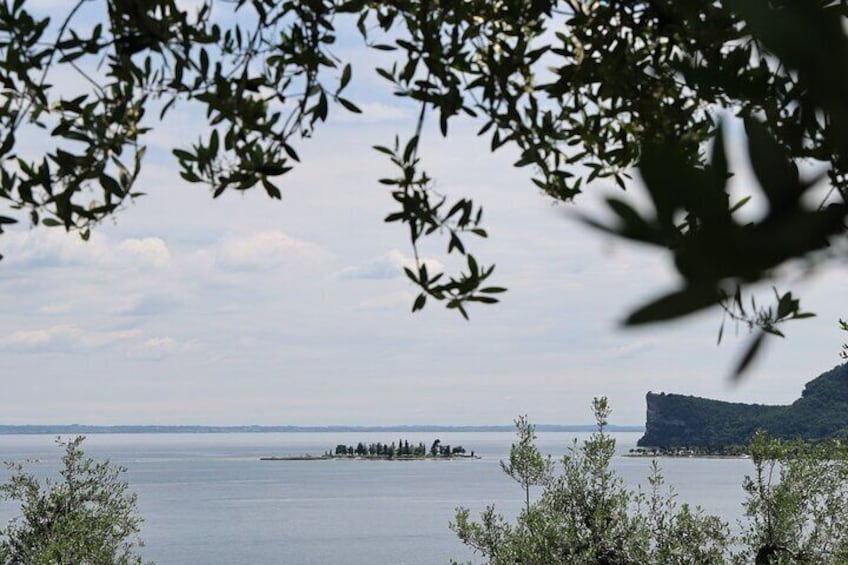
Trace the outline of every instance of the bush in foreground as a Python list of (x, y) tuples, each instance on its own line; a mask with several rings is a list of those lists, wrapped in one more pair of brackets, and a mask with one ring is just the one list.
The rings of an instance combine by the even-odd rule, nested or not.
[(64, 450), (60, 478), (56, 480), (46, 479), (43, 484), (19, 463), (6, 463), (13, 474), (6, 483), (0, 486), (0, 499), (20, 501), (22, 515), (10, 521), (0, 533), (0, 565), (141, 565), (142, 559), (136, 552), (143, 544), (139, 536), (142, 519), (136, 511), (136, 495), (128, 491), (128, 484), (120, 479), (125, 469), (105, 461), (99, 462), (85, 456), (81, 448), (84, 437), (80, 436), (68, 442), (56, 441)]
[(660, 564), (666, 565), (744, 564), (767, 565), (848, 564), (848, 515), (844, 511), (848, 502), (848, 452), (837, 442), (808, 444), (775, 440), (759, 433), (750, 447), (754, 473), (743, 480), (745, 517), (734, 535), (725, 521), (685, 504), (678, 504), (672, 490), (666, 486), (658, 464), (653, 463), (646, 490), (628, 488), (611, 467), (616, 441), (604, 431), (611, 411), (605, 397), (592, 401), (598, 430), (581, 445), (575, 440), (561, 461), (559, 473), (550, 465), (534, 465), (541, 457), (533, 444), (535, 429), (524, 417), (516, 420), (518, 443), (512, 446), (508, 468), (543, 469), (530, 482), (519, 474), (507, 473), (521, 485), (527, 499), (530, 484), (542, 487), (539, 496), (522, 510), (513, 524), (489, 506), (475, 522), (466, 508), (459, 508), (451, 527), (461, 540), (485, 558), (489, 565), (568, 565), (583, 564), (613, 565)]

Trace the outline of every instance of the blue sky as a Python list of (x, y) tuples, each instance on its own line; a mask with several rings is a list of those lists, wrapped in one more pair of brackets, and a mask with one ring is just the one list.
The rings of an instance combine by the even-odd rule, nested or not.
[[(646, 391), (678, 392), (746, 402), (788, 402), (797, 397), (804, 382), (839, 363), (844, 267), (803, 278), (797, 268), (784, 274), (818, 317), (788, 326), (788, 340), (773, 340), (746, 380), (733, 386), (727, 378), (749, 334), (726, 327), (723, 345), (715, 346), (721, 312), (710, 311), (677, 323), (624, 331), (618, 323), (630, 309), (676, 284), (668, 257), (600, 235), (576, 221), (577, 209), (601, 214), (601, 196), (617, 190), (604, 181), (591, 185), (575, 206), (555, 205), (529, 182), (529, 171), (513, 169), (509, 150), (490, 154), (487, 140), (474, 137), (475, 123), (457, 123), (446, 140), (433, 128), (426, 128), (421, 155), (439, 190), (454, 197), (473, 196), (482, 206), (490, 239), (472, 245), (481, 262), (496, 262), (495, 282), (510, 288), (500, 305), (472, 308), (469, 322), (435, 304), (414, 315), (409, 311), (416, 292), (401, 272), (412, 256), (402, 227), (381, 221), (393, 207), (388, 191), (376, 180), (391, 171), (388, 162), (370, 147), (412, 132), (414, 110), (394, 99), (376, 76), (368, 52), (350, 51), (357, 72), (352, 93), (365, 112), (360, 118), (336, 107), (314, 138), (297, 146), (303, 163), (281, 180), (282, 202), (272, 201), (258, 192), (212, 199), (208, 189), (181, 181), (169, 148), (196, 140), (198, 122), (189, 111), (176, 111), (147, 138), (149, 150), (139, 188), (148, 194), (96, 229), (89, 242), (55, 229), (19, 227), (0, 236), (0, 292), (4, 298), (0, 320), (0, 352), (6, 381), (0, 413), (1, 423), (180, 424), (502, 424), (525, 412), (537, 423), (590, 422), (589, 401), (598, 394), (611, 397), (614, 424), (643, 424)], [(448, 263), (440, 246), (426, 251), (433, 265)], [(736, 182), (741, 192), (752, 180), (742, 168)], [(638, 199), (638, 178), (628, 192)]]

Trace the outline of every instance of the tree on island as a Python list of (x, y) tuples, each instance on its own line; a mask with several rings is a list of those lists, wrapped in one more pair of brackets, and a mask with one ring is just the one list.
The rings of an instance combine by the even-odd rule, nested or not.
[[(362, 442), (357, 443), (356, 448), (343, 444), (338, 444), (333, 452), (327, 451), (324, 456), (331, 457), (351, 457), (355, 456), (367, 458), (381, 458), (385, 459), (439, 457), (447, 458), (456, 457), (466, 457), (466, 449), (462, 446), (441, 445), (438, 439), (434, 441), (429, 453), (422, 441), (412, 449), (409, 445), (408, 440), (399, 439), (397, 443), (383, 444), (379, 442), (366, 445)], [(469, 457), (474, 457), (473, 451)]]
[(413, 453), (413, 455), (416, 456), (423, 457), (427, 452), (426, 447), (423, 442), (421, 442), (414, 448)]
[[(808, 316), (790, 291), (776, 291), (774, 306), (749, 305), (742, 293), (756, 281), (780, 281), (779, 267), (798, 258), (812, 265), (842, 261), (842, 253), (822, 253), (830, 241), (845, 238), (848, 183), (848, 50), (841, 4), (822, 0), (725, 0), (709, 3), (654, 2), (602, 3), (579, 0), (518, 2), (412, 2), (345, 0), (294, 2), (210, 0), (188, 8), (174, 0), (110, 2), (94, 11), (82, 0), (47, 15), (36, 13), (30, 1), (0, 3), (0, 75), (5, 103), (0, 108), (0, 196), (9, 206), (0, 216), (0, 226), (20, 221), (75, 230), (88, 239), (92, 227), (141, 194), (136, 182), (143, 163), (145, 136), (177, 106), (193, 105), (204, 111), (209, 127), (199, 140), (172, 150), (184, 180), (209, 186), (214, 195), (257, 188), (280, 199), (279, 179), (299, 161), (296, 147), (336, 110), (361, 111), (345, 94), (355, 70), (334, 52), (337, 25), (355, 25), (367, 45), (389, 61), (376, 70), (394, 93), (418, 104), (421, 117), (407, 139), (376, 148), (396, 166), (396, 176), (383, 179), (396, 205), (385, 221), (406, 223), (416, 258), (423, 237), (445, 237), (448, 251), (465, 257), (459, 273), (432, 273), (420, 262), (406, 274), (421, 289), (412, 310), (436, 300), (466, 316), (470, 303), (495, 303), (503, 289), (490, 283), (493, 266), (480, 263), (471, 252), (469, 238), (486, 237), (480, 206), (465, 198), (450, 200), (434, 191), (432, 179), (422, 170), (418, 144), (431, 115), (444, 136), (460, 116), (476, 118), (493, 150), (509, 145), (521, 155), (515, 165), (533, 169), (532, 183), (556, 201), (570, 202), (599, 178), (624, 186), (636, 165), (650, 199), (647, 210), (615, 197), (607, 201), (616, 223), (587, 222), (607, 232), (666, 250), (681, 275), (680, 287), (633, 311), (625, 323), (639, 324), (680, 317), (719, 304), (729, 318), (758, 331), (738, 369), (743, 370), (768, 334), (781, 335), (780, 323)], [(743, 120), (749, 140), (748, 157), (758, 181), (739, 201), (730, 201), (725, 185), (730, 174), (720, 121)], [(766, 202), (767, 212), (755, 221), (738, 222), (732, 214), (752, 196)], [(811, 203), (811, 187), (824, 176), (831, 190)], [(51, 83), (64, 72), (80, 78), (57, 89)], [(800, 174), (798, 162), (811, 162), (815, 175)], [(23, 141), (40, 148), (41, 153), (28, 154)], [(239, 17), (220, 17), (220, 10), (230, 10)]]

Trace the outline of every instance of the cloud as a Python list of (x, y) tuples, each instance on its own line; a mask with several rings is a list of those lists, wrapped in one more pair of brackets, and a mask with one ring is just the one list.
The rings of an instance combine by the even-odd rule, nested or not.
[(170, 264), (171, 256), (166, 244), (162, 239), (154, 237), (138, 239), (128, 238), (115, 243), (99, 232), (92, 233), (89, 241), (83, 241), (78, 234), (65, 232), (59, 229), (48, 229), (40, 228), (35, 230), (10, 232), (4, 235), (3, 242), (4, 261), (11, 265), (35, 268), (43, 268), (77, 266), (98, 266), (110, 268), (135, 269), (163, 268)]
[(37, 349), (49, 344), (52, 338), (52, 333), (48, 330), (19, 330), (10, 333), (0, 338), (0, 349), (19, 350), (24, 350)]
[(166, 244), (162, 239), (154, 237), (140, 239), (126, 239), (116, 246), (115, 251), (121, 261), (136, 266), (142, 267), (163, 268), (169, 265), (171, 260), (171, 254)]
[(636, 339), (608, 348), (604, 354), (616, 358), (630, 358), (654, 349), (659, 344), (659, 340), (655, 338), (646, 338), (642, 339)]
[(60, 325), (41, 329), (15, 330), (0, 337), (0, 350), (27, 352), (85, 350), (97, 349), (137, 337), (142, 334), (139, 329), (116, 330), (88, 330), (75, 325)]
[[(344, 279), (371, 279), (375, 280), (386, 279), (392, 279), (402, 276), (404, 267), (414, 269), (416, 268), (414, 259), (407, 257), (400, 251), (395, 248), (385, 254), (359, 266), (346, 267), (337, 273), (338, 277)], [(431, 275), (443, 271), (444, 267), (438, 260), (424, 258), (423, 262)]]
[(100, 262), (108, 253), (108, 244), (105, 237), (98, 233), (93, 233), (89, 241), (85, 242), (76, 234), (67, 233), (59, 229), (40, 228), (33, 230), (9, 232), (2, 237), (4, 260), (10, 265), (36, 268), (64, 266)]
[(172, 312), (180, 306), (181, 302), (171, 295), (156, 293), (130, 297), (124, 304), (116, 309), (116, 314), (127, 316), (156, 316)]
[(226, 269), (237, 270), (268, 270), (294, 261), (300, 263), (324, 260), (329, 254), (320, 246), (310, 242), (292, 237), (280, 231), (270, 230), (240, 235), (230, 235), (221, 240), (215, 250), (216, 261), (218, 265)]
[(168, 336), (152, 337), (130, 348), (127, 353), (128, 357), (139, 359), (145, 359), (158, 360), (176, 354), (192, 353), (204, 350), (204, 348), (200, 343), (192, 341), (188, 342), (180, 342)]
[(141, 329), (103, 330), (92, 330), (73, 325), (58, 325), (46, 328), (18, 330), (0, 336), (0, 351), (30, 353), (88, 351), (121, 345), (128, 358), (143, 359), (159, 359), (176, 354), (185, 354), (204, 351), (205, 347), (198, 341), (179, 341), (169, 336), (157, 336), (145, 338)]

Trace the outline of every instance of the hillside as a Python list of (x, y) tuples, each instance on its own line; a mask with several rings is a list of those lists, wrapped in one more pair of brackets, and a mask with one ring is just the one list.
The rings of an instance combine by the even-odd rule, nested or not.
[(806, 384), (800, 398), (789, 405), (775, 406), (726, 402), (685, 395), (648, 392), (647, 397), (647, 413), (645, 433), (637, 444), (644, 447), (715, 447), (747, 444), (757, 429), (765, 429), (772, 435), (783, 438), (815, 438), (843, 436), (848, 432), (848, 363), (824, 373)]

